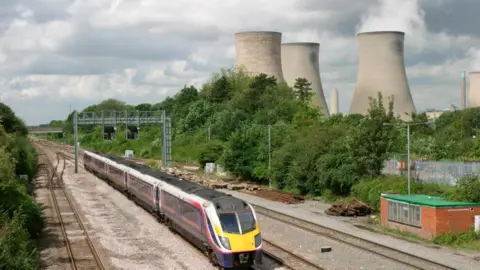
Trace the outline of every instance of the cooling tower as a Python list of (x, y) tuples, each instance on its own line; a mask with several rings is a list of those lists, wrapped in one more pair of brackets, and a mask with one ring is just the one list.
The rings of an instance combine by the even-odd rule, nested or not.
[(480, 107), (480, 72), (470, 72), (469, 85), (469, 101), (470, 107)]
[(321, 112), (328, 116), (329, 114), (321, 82), (319, 64), (319, 43), (306, 43), (288, 43), (282, 44), (281, 48), (282, 68), (284, 77), (287, 83), (292, 87), (293, 87), (297, 78), (305, 78), (310, 82), (313, 94), (312, 99), (312, 104), (320, 107)]
[(331, 115), (338, 114), (339, 110), (339, 94), (337, 89), (336, 88), (332, 90), (330, 97), (330, 111)]
[(404, 120), (411, 120), (410, 114), (416, 111), (408, 83), (405, 69), (404, 56), (404, 41), (405, 33), (392, 31), (382, 31), (380, 32), (367, 32), (358, 34), (359, 62), (358, 69), (357, 82), (350, 109), (350, 114), (367, 114), (369, 107), (369, 97), (376, 98), (378, 91), (382, 93), (385, 106), (388, 104), (388, 97), (393, 95), (395, 99), (394, 104), (394, 112)]
[(282, 33), (277, 32), (260, 31), (262, 32), (241, 32), (235, 34), (236, 62), (236, 66), (245, 68), (249, 72), (255, 75), (262, 73), (276, 77), (278, 82), (284, 82), (284, 79), (282, 71), (281, 56), (281, 43)]

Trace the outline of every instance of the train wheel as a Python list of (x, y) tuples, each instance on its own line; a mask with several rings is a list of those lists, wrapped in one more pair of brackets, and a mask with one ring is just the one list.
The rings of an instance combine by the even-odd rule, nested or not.
[(208, 252), (208, 257), (210, 261), (213, 266), (218, 268), (219, 269), (223, 269), (225, 268), (221, 267), (216, 256), (215, 252), (213, 250), (209, 249)]

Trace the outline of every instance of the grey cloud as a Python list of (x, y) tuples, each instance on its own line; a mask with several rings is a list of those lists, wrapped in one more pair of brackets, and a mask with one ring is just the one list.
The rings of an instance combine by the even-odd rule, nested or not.
[(85, 26), (79, 29), (75, 36), (61, 47), (61, 52), (67, 55), (77, 57), (84, 57), (88, 56), (95, 57), (112, 57), (125, 58), (148, 61), (168, 61), (181, 59), (185, 59), (196, 46), (185, 37), (156, 35), (153, 34), (144, 29), (134, 29), (130, 28), (101, 30), (97, 29), (93, 29)]
[(449, 50), (440, 52), (438, 51), (426, 49), (418, 53), (414, 53), (408, 52), (408, 47), (406, 47), (405, 57), (405, 63), (407, 67), (415, 64), (424, 63), (428, 65), (438, 65), (443, 63), (448, 60), (452, 60), (461, 58), (467, 55), (467, 51), (462, 48), (452, 48)]
[(480, 19), (477, 12), (480, 10), (480, 1), (476, 0), (446, 0), (442, 1), (443, 5), (432, 5), (428, 6), (428, 0), (426, 1), (422, 1), (422, 4), (426, 10), (425, 19), (427, 23), (429, 30), (433, 32), (439, 32), (444, 31), (449, 34), (458, 35), (480, 35)]
[(124, 59), (108, 57), (88, 57), (76, 58), (64, 57), (53, 54), (42, 54), (34, 60), (34, 62), (27, 68), (20, 71), (20, 73), (25, 75), (30, 74), (53, 75), (57, 74), (66, 75), (87, 75), (104, 74), (123, 70), (127, 68), (134, 68), (138, 66), (138, 62), (128, 59)]

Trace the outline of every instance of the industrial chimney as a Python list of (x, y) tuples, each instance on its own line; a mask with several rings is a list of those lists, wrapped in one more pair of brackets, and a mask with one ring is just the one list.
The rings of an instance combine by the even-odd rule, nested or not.
[(338, 114), (339, 112), (339, 94), (337, 89), (336, 88), (332, 90), (330, 97), (330, 111), (331, 115)]
[(378, 92), (381, 92), (384, 98), (384, 102), (386, 105), (389, 96), (394, 95), (394, 112), (404, 120), (411, 120), (411, 114), (416, 111), (410, 91), (406, 75), (404, 59), (404, 41), (405, 33), (393, 31), (381, 31), (377, 32), (366, 32), (358, 34), (359, 61), (357, 82), (353, 98), (350, 108), (350, 114), (367, 114), (369, 107), (369, 97), (376, 98)]
[(313, 94), (312, 99), (312, 104), (319, 107), (321, 112), (327, 117), (329, 114), (327, 105), (323, 91), (320, 75), (319, 60), (319, 51), (320, 43), (301, 42), (303, 43), (286, 43), (282, 44), (281, 48), (282, 68), (285, 80), (292, 87), (293, 87), (297, 78), (305, 78), (310, 82)]
[(236, 66), (245, 68), (247, 72), (249, 72), (254, 75), (257, 75), (261, 73), (276, 77), (278, 82), (284, 82), (281, 60), (281, 42), (282, 34), (278, 32), (262, 31), (257, 31), (255, 32), (241, 32), (235, 34), (236, 60)]
[(480, 107), (480, 71), (476, 71), (478, 72), (470, 72), (469, 83), (469, 101), (470, 107)]

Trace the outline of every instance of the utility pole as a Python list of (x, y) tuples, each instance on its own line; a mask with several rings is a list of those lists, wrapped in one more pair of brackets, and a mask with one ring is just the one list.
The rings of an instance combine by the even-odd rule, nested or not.
[(269, 180), (269, 187), (270, 191), (272, 189), (271, 172), (270, 173), (271, 169), (271, 125), (268, 125), (268, 162)]
[[(408, 174), (407, 178), (408, 184), (408, 195), (412, 194), (411, 193), (411, 170), (410, 151), (410, 126), (413, 125), (427, 125), (434, 124), (433, 120), (432, 122), (411, 123), (405, 123), (405, 124), (407, 127), (407, 174)], [(383, 126), (391, 126), (395, 124), (389, 123), (383, 123)]]
[(208, 142), (212, 141), (211, 140), (211, 129), (209, 124), (208, 129)]
[(408, 195), (410, 195), (411, 187), (411, 182), (410, 177), (411, 179), (410, 165), (411, 167), (410, 160), (410, 125), (411, 124), (407, 123), (407, 159), (408, 159), (407, 163), (408, 169), (407, 167), (408, 179)]
[(78, 173), (78, 113), (75, 109), (74, 114), (74, 153), (75, 151), (74, 163), (75, 167), (73, 172)]

